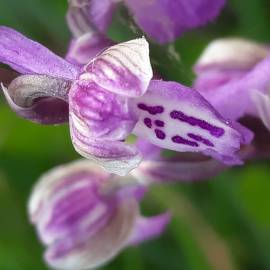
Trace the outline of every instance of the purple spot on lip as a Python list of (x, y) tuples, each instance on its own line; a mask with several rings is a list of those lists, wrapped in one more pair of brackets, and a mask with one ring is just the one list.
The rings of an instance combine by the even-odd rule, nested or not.
[(164, 112), (164, 108), (161, 106), (149, 106), (143, 103), (140, 103), (137, 105), (139, 109), (146, 111), (150, 114), (154, 115), (159, 114)]
[(209, 131), (211, 135), (215, 136), (216, 137), (221, 137), (224, 133), (225, 132), (224, 129), (214, 126), (210, 124), (203, 120), (190, 116), (184, 114), (183, 112), (174, 110), (174, 111), (171, 112), (170, 115), (172, 119), (177, 119), (183, 122), (185, 122), (193, 126), (198, 126), (201, 128)]
[(164, 127), (165, 123), (163, 121), (159, 120), (155, 120), (155, 125), (159, 127)]
[(197, 142), (191, 141), (184, 138), (178, 135), (174, 136), (173, 135), (172, 140), (173, 142), (179, 144), (183, 144), (191, 146), (197, 147), (199, 146)]
[(152, 126), (152, 122), (150, 118), (144, 118), (144, 124), (149, 128), (153, 127)]
[(214, 144), (210, 141), (209, 140), (204, 138), (199, 135), (194, 134), (190, 133), (188, 133), (188, 136), (193, 139), (199, 142), (201, 142), (206, 145), (209, 146), (214, 147)]
[(166, 138), (166, 135), (162, 130), (156, 129), (154, 130), (157, 138), (163, 140)]

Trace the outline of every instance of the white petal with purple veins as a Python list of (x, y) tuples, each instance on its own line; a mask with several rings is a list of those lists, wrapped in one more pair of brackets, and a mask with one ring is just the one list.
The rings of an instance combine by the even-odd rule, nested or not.
[(106, 50), (100, 55), (94, 59), (91, 63), (84, 68), (85, 73), (81, 75), (80, 79), (85, 79), (92, 80), (101, 87), (111, 92), (124, 96), (133, 97), (142, 96), (147, 90), (150, 81), (153, 75), (149, 55), (149, 46), (144, 37), (115, 45)]

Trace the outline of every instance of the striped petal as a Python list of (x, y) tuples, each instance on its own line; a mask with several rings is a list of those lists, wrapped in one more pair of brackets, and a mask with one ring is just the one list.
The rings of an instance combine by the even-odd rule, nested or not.
[(53, 124), (65, 122), (68, 118), (68, 92), (71, 85), (70, 81), (65, 80), (42, 75), (22, 75), (12, 81), (8, 88), (2, 87), (4, 93), (7, 101), (12, 109), (19, 115), (32, 121), (44, 124)]
[(147, 93), (142, 97), (135, 99), (133, 103), (135, 113), (139, 119), (137, 124), (133, 132), (139, 137), (146, 139), (153, 144), (163, 148), (181, 152), (201, 152), (227, 164), (237, 164), (241, 163), (236, 155), (242, 141), (242, 137), (240, 133), (231, 126), (229, 122), (222, 118), (207, 101), (194, 90), (188, 88), (174, 82), (152, 81)]
[(143, 95), (146, 91), (153, 75), (149, 57), (149, 47), (147, 41), (143, 38), (133, 40), (113, 46), (106, 50), (100, 55), (94, 59), (91, 63), (84, 68), (85, 73), (81, 75), (80, 79), (91, 80), (103, 88), (111, 92), (128, 97), (137, 97)]
[(119, 206), (110, 222), (102, 229), (87, 241), (85, 241), (83, 246), (79, 245), (70, 247), (66, 240), (59, 241), (46, 250), (45, 258), (49, 265), (50, 266), (57, 269), (71, 270), (78, 269), (92, 269), (100, 266), (112, 259), (115, 256), (126, 246), (136, 220), (138, 210), (136, 201), (130, 200), (120, 206)]
[(34, 189), (29, 202), (29, 214), (32, 222), (36, 225), (39, 236), (42, 241), (47, 247), (45, 258), (50, 267), (67, 270), (76, 269), (88, 269), (96, 267), (108, 261), (127, 245), (129, 239), (138, 216), (138, 202), (132, 197), (125, 197), (123, 201), (118, 199), (118, 194), (113, 192), (105, 186), (111, 185), (112, 176), (101, 170), (92, 163), (86, 160), (81, 160), (67, 165), (58, 167), (45, 174), (38, 182)]
[(92, 33), (96, 31), (90, 21), (89, 14), (89, 0), (83, 1), (73, 0), (69, 0), (69, 4), (68, 11), (66, 15), (66, 18), (68, 26), (72, 34), (75, 38), (77, 38), (87, 33)]
[(0, 62), (8, 65), (15, 70), (20, 73), (25, 74), (40, 74), (60, 78), (67, 79), (71, 80), (76, 78), (78, 74), (79, 70), (76, 66), (66, 61), (60, 57), (56, 55), (40, 44), (29, 39), (12, 29), (4, 26), (0, 26)]

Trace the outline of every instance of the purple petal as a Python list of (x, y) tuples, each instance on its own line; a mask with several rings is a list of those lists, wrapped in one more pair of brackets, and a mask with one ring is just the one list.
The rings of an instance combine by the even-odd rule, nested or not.
[(91, 19), (91, 21), (96, 27), (99, 31), (104, 32), (106, 31), (110, 24), (112, 20), (113, 14), (117, 5), (117, 1), (111, 0), (101, 0), (103, 1), (97, 0), (91, 0), (90, 3), (90, 11), (89, 15)]
[[(199, 93), (180, 84), (174, 82), (154, 81), (153, 79), (146, 94), (142, 97), (135, 100), (133, 104), (135, 113), (139, 119), (134, 131), (137, 136), (149, 140), (149, 142), (160, 147), (181, 152), (200, 152), (213, 157), (227, 164), (239, 164), (239, 159), (236, 155), (236, 151), (238, 151), (242, 140), (241, 134), (231, 127), (230, 123), (220, 116), (214, 109)], [(151, 120), (152, 126), (148, 125)]]
[(102, 265), (110, 260), (118, 254), (127, 244), (127, 242), (131, 234), (138, 214), (137, 203), (130, 200), (123, 204), (119, 207), (110, 222), (102, 229), (92, 237), (89, 239), (85, 239), (84, 244), (76, 243), (72, 242), (70, 243), (66, 240), (59, 241), (50, 246), (45, 255), (45, 258), (49, 265), (54, 268), (71, 270), (76, 269), (91, 269)]
[(113, 42), (100, 33), (94, 33), (90, 32), (83, 35), (78, 38), (72, 40), (67, 54), (66, 59), (70, 62), (74, 64), (82, 66), (88, 63), (93, 59), (105, 49), (113, 45)]
[(66, 61), (60, 57), (56, 55), (40, 44), (29, 39), (14, 30), (4, 26), (0, 26), (0, 62), (8, 65), (20, 73), (25, 74), (40, 74), (55, 77), (74, 80), (77, 76), (79, 71), (77, 67)]
[(19, 115), (32, 121), (44, 124), (55, 124), (64, 122), (68, 120), (68, 93), (71, 83), (67, 80), (49, 77), (44, 75), (24, 75), (18, 77), (12, 81), (8, 88), (6, 88), (2, 85), (3, 90), (7, 101), (12, 109)]
[(246, 114), (256, 115), (257, 111), (251, 99), (252, 92), (258, 90), (264, 93), (267, 89), (269, 74), (268, 75), (269, 65), (269, 60), (266, 58), (269, 54), (269, 48), (251, 41), (239, 39), (221, 39), (211, 43), (205, 50), (195, 66), (195, 70), (198, 76), (194, 85), (206, 99), (225, 117), (236, 120)]
[(251, 71), (247, 72), (245, 76), (238, 80), (223, 85), (215, 89), (215, 91), (212, 91), (211, 95), (205, 94), (201, 92), (214, 107), (225, 117), (232, 119), (238, 119), (244, 115), (249, 114), (256, 115), (257, 111), (251, 99), (252, 91), (259, 91), (263, 93), (267, 90), (269, 83), (270, 71), (269, 73), (270, 59), (270, 55), (264, 60), (262, 61), (254, 67)]
[(150, 160), (155, 160), (160, 158), (162, 149), (159, 147), (148, 142), (150, 141), (147, 140), (142, 138), (138, 138), (137, 142), (136, 143), (137, 147), (140, 151), (143, 157), (143, 159)]
[(90, 0), (78, 2), (77, 0), (69, 0), (69, 6), (68, 11), (66, 17), (67, 23), (71, 32), (75, 38), (77, 38), (87, 33), (94, 33), (95, 31), (94, 27), (91, 22), (89, 16)]
[(127, 98), (119, 96), (102, 88), (96, 84), (90, 81), (83, 81), (81, 80), (74, 84), (69, 94), (70, 114), (75, 116), (74, 117), (76, 123), (78, 118), (88, 130), (84, 133), (89, 135), (89, 139), (106, 140), (110, 140), (114, 141), (119, 140), (124, 140), (131, 132), (135, 125), (136, 120), (129, 108), (129, 102)]
[(83, 69), (87, 72), (81, 75), (80, 79), (93, 81), (103, 88), (111, 92), (121, 95), (131, 97), (137, 97), (143, 95), (146, 91), (153, 74), (149, 57), (149, 47), (147, 41), (143, 38), (133, 40), (113, 46), (106, 50)]
[(137, 151), (137, 149), (131, 145), (128, 145), (124, 142), (118, 141), (93, 140), (91, 137), (91, 132), (85, 124), (78, 118), (73, 114), (71, 114), (70, 121), (70, 129), (72, 141), (75, 148), (78, 153), (87, 158), (97, 163), (110, 173), (114, 173), (120, 175), (124, 175), (137, 166), (141, 162), (141, 157)]
[(192, 155), (189, 153), (184, 153), (176, 156), (174, 160), (158, 160), (154, 161), (150, 160), (144, 161), (139, 165), (139, 167), (132, 171), (132, 174), (144, 184), (147, 185), (157, 183), (166, 183), (180, 181), (186, 182), (187, 181), (191, 181), (206, 180), (213, 177), (217, 175), (224, 170), (230, 167), (211, 158), (206, 158), (200, 155)]
[(152, 38), (161, 43), (171, 42), (178, 37), (184, 32), (190, 29), (203, 25), (212, 20), (217, 16), (224, 5), (225, 0), (176, 0), (172, 1), (162, 0), (153, 1), (137, 0), (124, 0), (130, 10), (133, 14), (136, 22), (143, 30), (146, 33)]
[(131, 236), (129, 240), (129, 245), (137, 245), (141, 243), (142, 242), (155, 238), (161, 235), (164, 231), (168, 223), (170, 222), (171, 216), (169, 213), (165, 213), (160, 215), (152, 217), (138, 217), (136, 221), (135, 227)]

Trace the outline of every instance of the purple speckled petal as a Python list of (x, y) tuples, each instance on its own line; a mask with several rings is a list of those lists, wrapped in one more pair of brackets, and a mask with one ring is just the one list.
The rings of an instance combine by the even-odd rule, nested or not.
[(177, 38), (184, 32), (190, 29), (203, 25), (212, 20), (217, 16), (224, 5), (225, 0), (176, 0), (172, 1), (162, 0), (151, 1), (139, 0), (124, 0), (128, 7), (134, 15), (135, 20), (140, 27), (152, 38), (161, 43), (170, 42)]
[[(237, 130), (233, 129), (229, 122), (220, 116), (214, 109), (199, 93), (180, 84), (173, 82), (158, 81), (152, 80), (147, 92), (144, 96), (134, 100), (133, 105), (134, 111), (139, 119), (133, 132), (139, 137), (147, 139), (152, 143), (160, 147), (181, 152), (200, 152), (213, 157), (227, 164), (237, 164), (241, 163), (236, 155), (242, 141), (242, 136)], [(153, 123), (151, 127), (145, 122), (146, 117)], [(160, 120), (159, 125), (155, 120)]]
[(169, 222), (170, 222), (171, 216), (169, 213), (166, 213), (151, 217), (145, 217), (141, 216), (137, 218), (133, 232), (129, 240), (129, 245), (137, 245), (144, 241), (152, 239), (157, 237), (161, 235), (164, 231)]
[(8, 88), (2, 87), (4, 93), (7, 101), (12, 109), (19, 115), (32, 121), (44, 124), (53, 124), (65, 122), (68, 120), (68, 93), (71, 83), (68, 81), (63, 79), (55, 78), (43, 75), (22, 75), (12, 81)]
[(67, 79), (74, 79), (77, 77), (79, 70), (76, 66), (66, 61), (60, 57), (56, 55), (40, 44), (29, 39), (12, 29), (4, 26), (0, 26), (0, 62), (8, 65), (18, 72), (24, 74), (40, 74), (55, 77)]
[(150, 81), (153, 75), (149, 55), (149, 46), (144, 37), (115, 45), (106, 50), (92, 61), (90, 64), (84, 67), (85, 72), (80, 77), (80, 79), (91, 80), (95, 82), (100, 86), (105, 89), (116, 94), (131, 97), (137, 97), (143, 95), (147, 90)]
[(102, 34), (95, 32), (89, 32), (71, 41), (70, 46), (68, 52), (66, 56), (67, 61), (68, 61), (74, 64), (81, 65), (79, 66), (85, 65), (88, 63), (105, 49), (113, 45), (112, 41)]

